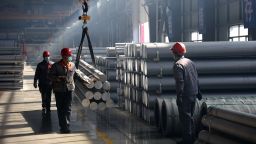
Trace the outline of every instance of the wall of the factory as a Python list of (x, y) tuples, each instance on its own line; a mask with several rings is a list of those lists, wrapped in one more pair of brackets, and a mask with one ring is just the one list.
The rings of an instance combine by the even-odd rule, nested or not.
[(89, 28), (91, 32), (92, 42), (95, 46), (114, 46), (115, 43), (120, 42), (131, 42), (133, 39), (133, 20), (132, 22), (133, 11), (132, 7), (133, 5), (132, 0), (98, 0), (97, 4), (91, 7), (90, 8), (88, 13), (92, 16), (92, 18), (88, 25)]
[[(150, 29), (150, 42), (164, 42), (165, 40), (163, 36), (168, 35), (170, 41), (191, 41), (191, 32), (201, 32), (204, 41), (229, 41), (229, 31), (230, 27), (235, 25), (244, 24), (243, 7), (243, 0), (158, 0), (160, 1), (152, 0), (147, 0), (147, 5), (149, 9)], [(248, 33), (249, 40), (255, 40), (256, 36), (255, 29), (249, 28)], [(252, 8), (256, 3), (252, 2)], [(158, 34), (154, 31), (158, 28)], [(157, 4), (159, 6), (156, 8)]]

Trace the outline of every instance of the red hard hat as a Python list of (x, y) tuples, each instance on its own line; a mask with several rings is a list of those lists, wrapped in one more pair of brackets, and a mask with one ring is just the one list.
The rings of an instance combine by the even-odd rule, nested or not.
[(63, 48), (61, 51), (61, 55), (64, 56), (71, 56), (72, 55), (72, 51), (68, 48)]
[(50, 52), (48, 51), (44, 51), (43, 53), (43, 57), (49, 57), (50, 56)]
[(186, 48), (184, 44), (180, 42), (176, 42), (173, 46), (174, 47), (170, 48), (171, 51), (176, 54), (180, 56), (184, 55), (186, 52)]

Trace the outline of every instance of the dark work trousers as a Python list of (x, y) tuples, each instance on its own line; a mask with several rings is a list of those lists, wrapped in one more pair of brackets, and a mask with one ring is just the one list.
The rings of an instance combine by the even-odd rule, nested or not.
[(46, 108), (47, 112), (50, 112), (51, 103), (51, 99), (52, 89), (51, 85), (42, 85), (44, 86), (39, 86), (39, 90), (41, 94), (42, 104), (42, 108)]
[(57, 109), (58, 116), (60, 129), (63, 130), (69, 130), (70, 117), (71, 113), (71, 109), (72, 95), (72, 91), (68, 91), (66, 92), (55, 92), (55, 96)]
[(195, 136), (194, 132), (195, 130), (193, 117), (195, 106), (195, 102), (187, 101), (183, 101), (179, 107), (178, 105), (179, 116), (182, 127), (182, 134), (183, 144), (193, 144)]

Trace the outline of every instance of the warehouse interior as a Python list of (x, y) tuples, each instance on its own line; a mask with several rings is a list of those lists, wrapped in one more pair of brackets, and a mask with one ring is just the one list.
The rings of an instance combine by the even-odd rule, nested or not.
[[(252, 0), (61, 0), (1, 0), (0, 17), (0, 122), (0, 144), (35, 144), (56, 144), (60, 143), (81, 144), (172, 144), (179, 144), (183, 141), (178, 108), (176, 102), (176, 86), (173, 69), (175, 62), (170, 49), (177, 42), (184, 43), (187, 51), (185, 56), (194, 62), (198, 71), (199, 85), (202, 92), (202, 100), (196, 100), (193, 118), (194, 144), (251, 144), (256, 143), (256, 54), (256, 1)], [(50, 59), (54, 62), (61, 60), (61, 52), (62, 48), (69, 48), (72, 52), (72, 62), (76, 65), (75, 78), (75, 89), (73, 93), (72, 107), (70, 124), (71, 132), (67, 134), (60, 134), (56, 104), (55, 93), (51, 97), (51, 110), (50, 117), (45, 117), (42, 113), (41, 95), (39, 89), (33, 86), (36, 68), (43, 59), (43, 51), (50, 51)], [(87, 12), (86, 3), (89, 7)]]

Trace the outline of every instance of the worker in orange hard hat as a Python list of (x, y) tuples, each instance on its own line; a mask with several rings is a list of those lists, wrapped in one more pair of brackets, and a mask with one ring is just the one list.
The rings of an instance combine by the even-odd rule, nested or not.
[(184, 57), (184, 56), (186, 52), (186, 48), (184, 44), (180, 42), (176, 42), (170, 49), (173, 55), (173, 56), (175, 62), (173, 68), (174, 76), (176, 84), (176, 90), (177, 98), (176, 102), (178, 107), (180, 121), (182, 125), (182, 136), (183, 140), (182, 143), (185, 144), (193, 144), (195, 137), (195, 131), (194, 127), (193, 116), (195, 105), (195, 103), (197, 97), (200, 101), (202, 98), (199, 86), (198, 75), (196, 67), (194, 63), (194, 62), (189, 59)]
[(69, 125), (70, 121), (71, 107), (72, 98), (72, 94), (75, 88), (74, 80), (74, 76), (75, 70), (76, 70), (75, 65), (72, 61), (72, 51), (68, 48), (62, 48), (61, 53), (62, 59), (54, 64), (53, 65), (50, 71), (49, 76), (52, 81), (53, 85), (53, 90), (55, 94), (56, 103), (58, 116), (60, 129), (60, 133), (70, 133)]
[(44, 51), (43, 54), (43, 61), (38, 64), (36, 68), (34, 79), (34, 83), (33, 84), (35, 88), (39, 87), (39, 90), (41, 94), (42, 102), (42, 112), (43, 116), (50, 116), (51, 109), (50, 111), (51, 102), (52, 86), (50, 79), (48, 78), (48, 74), (51, 67), (53, 63), (54, 62), (50, 61), (50, 52), (48, 51)]

